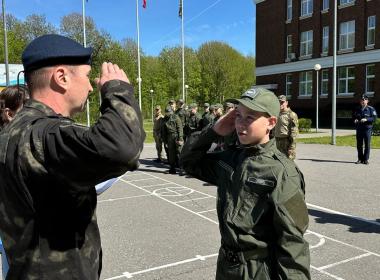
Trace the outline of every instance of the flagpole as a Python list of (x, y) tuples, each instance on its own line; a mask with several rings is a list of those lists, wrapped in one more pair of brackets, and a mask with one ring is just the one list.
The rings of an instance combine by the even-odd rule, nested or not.
[(138, 1), (140, 0), (136, 0), (136, 19), (137, 37), (137, 52), (138, 58), (137, 56), (138, 64), (138, 81), (139, 99), (139, 105), (140, 111), (142, 107), (141, 92), (141, 71), (140, 52), (140, 36), (139, 17), (139, 5)]
[(182, 32), (181, 36), (182, 40), (182, 99), (185, 100), (185, 54), (184, 35), (184, 11), (183, 0), (180, 0), (181, 2), (182, 11), (181, 16), (181, 27)]
[[(85, 22), (86, 24), (85, 17), (85, 0), (82, 0), (82, 15), (83, 33), (83, 45), (86, 49), (87, 46), (86, 35), (86, 29)], [(90, 107), (89, 100), (88, 97), (86, 102), (87, 120), (87, 126), (90, 127)]]
[(6, 86), (9, 86), (10, 83), (9, 78), (9, 68), (8, 55), (8, 51), (7, 32), (6, 20), (5, 5), (5, 0), (2, 0), (2, 11), (3, 15), (4, 41), (4, 47), (5, 63), (6, 81)]

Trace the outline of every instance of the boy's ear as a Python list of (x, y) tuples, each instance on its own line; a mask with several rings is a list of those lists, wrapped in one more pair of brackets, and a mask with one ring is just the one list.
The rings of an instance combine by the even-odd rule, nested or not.
[(273, 116), (272, 116), (268, 118), (269, 126), (268, 124), (268, 129), (272, 130), (276, 125), (277, 121), (277, 117)]

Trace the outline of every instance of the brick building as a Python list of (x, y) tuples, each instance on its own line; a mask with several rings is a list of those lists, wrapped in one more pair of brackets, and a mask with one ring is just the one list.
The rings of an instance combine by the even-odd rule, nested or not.
[(337, 94), (336, 99), (337, 127), (351, 126), (351, 112), (357, 106), (360, 96), (365, 92), (370, 98), (370, 104), (380, 111), (380, 0), (256, 0), (256, 67), (257, 84), (266, 86), (278, 94), (286, 94), (290, 101), (291, 107), (297, 112), (300, 117), (315, 119), (317, 75), (314, 69), (314, 64), (319, 64), (323, 67), (319, 72), (319, 121), (321, 125), (327, 127), (331, 126), (332, 99), (333, 61), (334, 3), (338, 2), (337, 47)]

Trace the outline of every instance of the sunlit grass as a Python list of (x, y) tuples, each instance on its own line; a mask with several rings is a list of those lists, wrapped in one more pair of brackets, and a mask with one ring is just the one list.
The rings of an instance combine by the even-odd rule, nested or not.
[[(298, 143), (313, 144), (331, 144), (331, 136), (327, 136), (325, 137), (305, 138), (296, 139)], [(355, 135), (351, 136), (337, 136), (336, 139), (336, 145), (341, 146), (349, 146), (356, 147), (356, 139)], [(371, 141), (371, 148), (380, 148), (380, 136), (372, 136)]]

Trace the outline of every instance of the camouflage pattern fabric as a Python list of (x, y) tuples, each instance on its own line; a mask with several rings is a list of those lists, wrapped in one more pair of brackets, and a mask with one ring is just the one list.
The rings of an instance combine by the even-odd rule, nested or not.
[(221, 245), (217, 263), (216, 280), (227, 280), (297, 279), (306, 280), (310, 279), (310, 258), (309, 245), (303, 236), (308, 226), (308, 212), (304, 198), (305, 184), (302, 174), (294, 163), (277, 150), (274, 138), (265, 144), (247, 147), (243, 146), (216, 153), (209, 153), (208, 149), (218, 136), (211, 127), (191, 135), (185, 145), (181, 155), (181, 160), (183, 167), (187, 173), (197, 178), (212, 184), (218, 186), (217, 209), (221, 239)]
[(182, 123), (179, 117), (175, 114), (169, 114), (171, 115), (165, 116), (161, 132), (162, 138), (167, 151), (168, 161), (171, 168), (173, 170), (177, 164), (178, 166), (178, 160), (180, 152), (181, 152), (182, 146), (177, 143), (179, 141), (183, 141), (183, 128)]
[(12, 122), (7, 125), (0, 133), (0, 235), (3, 242), (9, 263), (8, 279), (80, 279), (89, 280), (98, 279), (101, 271), (102, 255), (99, 231), (95, 212), (97, 201), (95, 185), (103, 181), (123, 174), (127, 171), (136, 169), (145, 138), (140, 110), (133, 96), (133, 88), (125, 82), (114, 80), (104, 84), (101, 90), (103, 101), (100, 109), (102, 114), (96, 124), (90, 128), (76, 124), (70, 119), (57, 114), (47, 106), (31, 98)]
[(284, 111), (280, 112), (276, 126), (274, 130), (274, 135), (276, 139), (277, 144), (277, 148), (282, 152), (289, 158), (294, 160), (296, 156), (296, 139), (298, 135), (298, 115), (289, 108)]
[(156, 115), (154, 119), (153, 132), (153, 137), (155, 141), (155, 143), (157, 154), (158, 159), (162, 160), (162, 149), (163, 143), (161, 135), (161, 127), (163, 123), (163, 118), (165, 117), (161, 114), (157, 115)]

